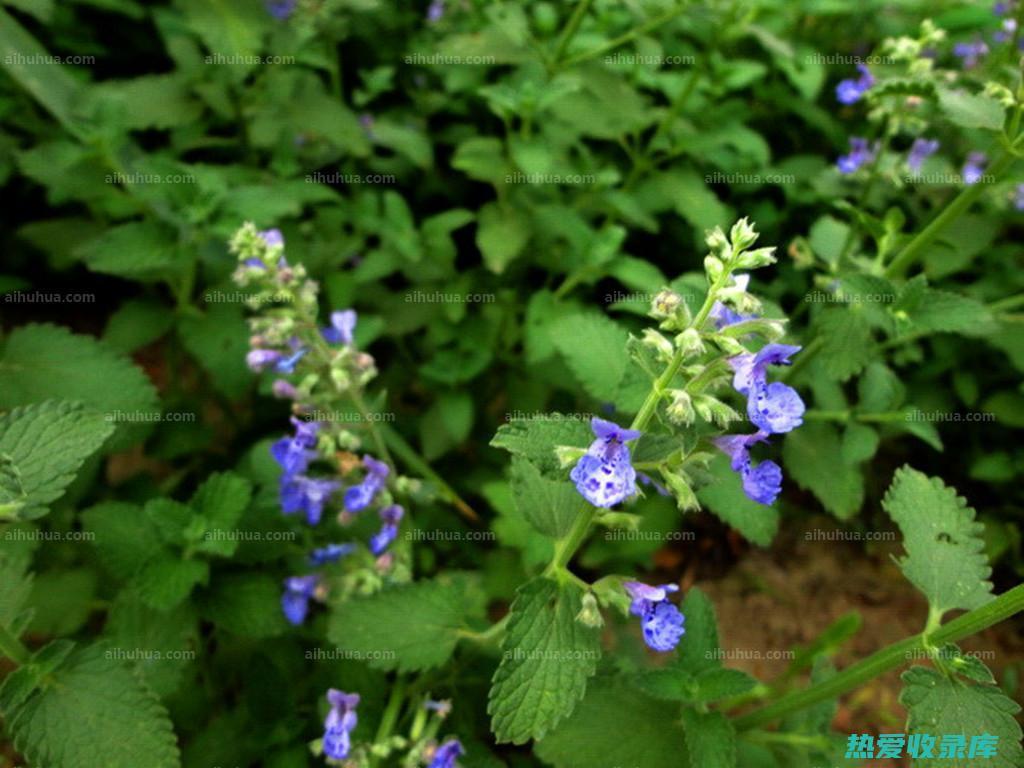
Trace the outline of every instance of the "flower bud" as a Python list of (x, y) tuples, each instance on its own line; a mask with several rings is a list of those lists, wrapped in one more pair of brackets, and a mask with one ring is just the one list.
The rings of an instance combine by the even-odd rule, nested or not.
[(671, 402), (667, 408), (666, 412), (670, 420), (674, 423), (683, 426), (687, 426), (693, 423), (695, 416), (694, 408), (691, 397), (685, 390), (679, 389), (674, 389), (669, 392), (671, 398)]
[(712, 283), (717, 282), (721, 276), (724, 269), (724, 266), (721, 260), (715, 256), (708, 255), (704, 260), (704, 266), (707, 278)]
[(729, 243), (724, 233), (721, 228), (716, 226), (713, 230), (707, 231), (705, 237), (705, 242), (713, 254), (720, 255), (729, 248)]
[(675, 343), (678, 349), (683, 353), (684, 357), (689, 357), (701, 354), (706, 350), (699, 331), (694, 328), (689, 328), (684, 331), (675, 337)]
[(696, 511), (700, 509), (700, 505), (695, 494), (688, 481), (682, 476), (674, 473), (664, 474), (665, 481), (668, 487), (673, 496), (676, 500), (677, 506), (681, 511)]
[(693, 406), (698, 414), (706, 421), (712, 422), (719, 426), (724, 428), (740, 419), (739, 414), (732, 408), (713, 396), (702, 394), (693, 399)]
[(731, 229), (730, 236), (734, 254), (737, 254), (745, 250), (754, 244), (759, 236), (754, 227), (745, 216), (735, 223)]
[(682, 299), (679, 294), (669, 289), (663, 289), (654, 296), (650, 312), (651, 316), (658, 319), (668, 319), (674, 316), (682, 304)]
[(648, 328), (643, 331), (642, 344), (654, 350), (663, 361), (667, 361), (672, 358), (674, 351), (672, 343), (661, 334), (652, 329)]
[(599, 608), (597, 600), (591, 591), (584, 594), (581, 602), (582, 606), (575, 618), (578, 622), (586, 626), (594, 628), (600, 628), (605, 624)]

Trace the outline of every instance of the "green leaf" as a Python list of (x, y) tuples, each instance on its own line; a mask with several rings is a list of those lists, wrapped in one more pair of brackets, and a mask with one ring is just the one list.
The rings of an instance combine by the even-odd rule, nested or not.
[(0, 418), (0, 454), (8, 456), (16, 469), (24, 496), (20, 501), (22, 518), (40, 517), (50, 503), (61, 497), (85, 460), (100, 448), (115, 429), (97, 413), (88, 412), (78, 403), (48, 401), (42, 404), (15, 409)]
[(846, 520), (855, 515), (863, 503), (865, 490), (862, 470), (855, 464), (846, 460), (840, 436), (833, 425), (820, 422), (810, 422), (787, 435), (783, 447), (783, 454), (786, 470), (800, 486), (813, 492), (827, 510), (841, 520)]
[[(52, 398), (81, 401), (85, 406), (100, 413), (111, 422), (140, 418), (147, 419), (159, 412), (156, 390), (143, 372), (129, 361), (92, 336), (72, 334), (66, 328), (49, 324), (32, 324), (16, 328), (8, 337), (0, 363), (0, 408), (9, 408)], [(142, 428), (123, 424), (111, 438), (109, 448), (114, 449), (124, 448), (140, 436)]]
[[(32, 764), (54, 768), (137, 768), (144, 765), (148, 768), (177, 768), (180, 764), (176, 738), (166, 710), (132, 673), (114, 658), (108, 646), (97, 644), (71, 654), (42, 680), (42, 685), (26, 696), (13, 697), (6, 681), (0, 692), (0, 708), (13, 736), (14, 748)], [(34, 655), (34, 661), (46, 653), (45, 649)]]
[(105, 327), (102, 339), (109, 347), (124, 355), (155, 341), (162, 336), (174, 325), (174, 314), (168, 311), (167, 307), (155, 302), (140, 300), (127, 300), (109, 318)]
[(745, 495), (739, 474), (731, 469), (728, 457), (720, 454), (712, 460), (709, 466), (711, 472), (716, 479), (710, 484), (697, 491), (698, 500), (724, 522), (733, 527), (748, 540), (762, 547), (769, 546), (778, 530), (779, 520), (779, 512), (776, 505), (764, 505), (753, 501)]
[(97, 578), (94, 571), (83, 568), (39, 572), (35, 576), (29, 605), (34, 611), (28, 630), (33, 633), (48, 636), (70, 635), (80, 629), (87, 620), (92, 609), (90, 603), (95, 595)]
[(906, 310), (911, 322), (913, 330), (919, 331), (956, 333), (971, 337), (983, 337), (996, 330), (996, 325), (994, 317), (988, 308), (979, 301), (954, 293), (929, 288), (925, 288), (913, 306)]
[(666, 716), (666, 705), (645, 695), (618, 679), (599, 677), (591, 682), (585, 696), (573, 714), (535, 745), (535, 751), (540, 758), (558, 768), (625, 768), (630, 765), (646, 768), (679, 768), (687, 745), (681, 729)]
[(605, 315), (596, 312), (570, 315), (556, 320), (551, 332), (551, 338), (577, 380), (590, 396), (602, 402), (615, 402), (629, 360), (625, 352), (629, 334)]
[(328, 636), (333, 643), (367, 662), (372, 667), (385, 670), (418, 671), (442, 665), (452, 656), (461, 630), (466, 630), (468, 619), (482, 617), (482, 608), (475, 594), (476, 586), (466, 576), (447, 574), (428, 581), (421, 581), (391, 588), (375, 594), (346, 601), (335, 608), (330, 618)]
[(487, 710), (492, 718), (492, 730), (498, 742), (524, 743), (530, 739), (541, 739), (561, 720), (570, 715), (585, 692), (588, 678), (594, 674), (600, 654), (599, 631), (575, 620), (581, 608), (582, 590), (574, 584), (538, 577), (521, 586), (512, 605), (502, 649), (502, 660), (493, 677)]
[(29, 571), (36, 542), (31, 536), (36, 530), (25, 523), (4, 526), (4, 546), (0, 548), (0, 626), (12, 627), (23, 618), (23, 610), (32, 593), (33, 576)]
[(209, 563), (199, 560), (181, 560), (174, 556), (165, 556), (146, 564), (136, 578), (135, 583), (141, 598), (147, 605), (159, 610), (169, 610), (176, 607), (186, 600), (196, 586), (207, 583), (209, 576)]
[(217, 577), (208, 592), (202, 594), (200, 601), (203, 616), (218, 627), (245, 638), (259, 639), (277, 636), (287, 631), (288, 625), (281, 610), (281, 596), (283, 588), (280, 581), (264, 573), (237, 573)]
[(682, 722), (686, 738), (686, 744), (691, 768), (733, 768), (736, 764), (736, 735), (731, 723), (722, 712), (700, 712), (688, 708), (683, 710)]
[(190, 502), (195, 514), (200, 517), (196, 528), (202, 530), (202, 539), (192, 547), (197, 552), (226, 557), (233, 555), (238, 546), (238, 538), (234, 536), (238, 523), (250, 502), (252, 491), (252, 484), (241, 476), (231, 473), (216, 473), (209, 476), (196, 492)]
[(588, 423), (553, 412), (545, 415), (544, 419), (513, 419), (499, 427), (490, 445), (496, 448), (502, 448), (513, 454), (525, 457), (547, 477), (567, 478), (570, 470), (561, 468), (555, 454), (555, 447), (562, 446), (585, 448), (593, 441), (593, 435)]
[(897, 524), (902, 532), (906, 556), (898, 561), (905, 576), (926, 595), (933, 611), (940, 615), (951, 609), (969, 610), (980, 607), (992, 599), (992, 583), (987, 580), (991, 572), (984, 554), (983, 525), (975, 520), (975, 511), (951, 488), (947, 487), (937, 478), (931, 478), (907, 466), (898, 469), (882, 503), (884, 508)]
[(530, 219), (517, 209), (489, 202), (478, 211), (476, 243), (483, 256), (484, 263), (490, 271), (499, 274), (503, 273), (505, 269), (523, 250), (530, 238)]
[(504, 146), (499, 139), (491, 137), (473, 137), (459, 144), (451, 160), (452, 167), (463, 172), (472, 179), (489, 182), (495, 185), (503, 184), (505, 176), (510, 172), (509, 164), (504, 154)]
[(225, 303), (209, 304), (202, 316), (182, 316), (178, 326), (178, 333), (184, 346), (210, 376), (214, 388), (230, 398), (239, 398), (253, 386), (252, 374), (245, 365), (245, 355), (249, 347), (249, 336), (241, 307)]
[(995, 99), (961, 90), (955, 90), (937, 86), (936, 90), (940, 108), (946, 117), (954, 124), (963, 128), (980, 128), (999, 132), (1002, 128), (1006, 109)]
[(822, 345), (818, 354), (819, 366), (828, 378), (839, 381), (845, 381), (860, 371), (870, 362), (874, 355), (874, 343), (872, 338), (870, 325), (864, 312), (852, 309), (826, 309), (816, 319), (817, 333), (816, 338), (822, 339)]
[(511, 468), (511, 483), (517, 507), (521, 515), (526, 519), (540, 532), (555, 538), (560, 538), (568, 532), (577, 516), (582, 513), (586, 504), (571, 482), (548, 479), (541, 474), (537, 467), (521, 456), (513, 456)]
[(809, 241), (813, 252), (829, 265), (834, 266), (838, 264), (840, 256), (850, 232), (850, 227), (845, 223), (831, 216), (825, 215), (816, 220), (809, 231)]
[[(940, 739), (945, 734), (962, 735), (966, 737), (968, 749), (964, 758), (938, 759), (939, 748), (937, 743), (934, 753), (936, 759), (918, 759), (914, 761), (915, 768), (937, 768), (941, 767), (972, 768), (981, 764), (995, 768), (1019, 768), (1024, 762), (1024, 753), (1021, 748), (1022, 730), (1015, 717), (1022, 708), (995, 686), (966, 683), (956, 678), (952, 679), (935, 670), (915, 665), (901, 675), (904, 685), (899, 701), (908, 711), (907, 734), (926, 734)], [(972, 737), (985, 734), (998, 738), (995, 757), (967, 757)]]
[(88, 509), (82, 513), (84, 527), (92, 536), (92, 542), (99, 552), (102, 564), (113, 574), (123, 580), (131, 578), (154, 559), (163, 556), (165, 548), (157, 528), (138, 506), (122, 502), (104, 502)]
[(75, 251), (75, 255), (83, 260), (91, 271), (140, 280), (155, 279), (175, 263), (177, 243), (171, 230), (158, 222), (146, 220), (119, 225), (106, 230), (98, 237), (81, 244)]

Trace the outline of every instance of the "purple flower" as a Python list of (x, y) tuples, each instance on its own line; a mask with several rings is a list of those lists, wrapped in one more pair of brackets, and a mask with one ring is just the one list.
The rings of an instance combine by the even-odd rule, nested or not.
[(750, 435), (737, 435), (723, 436), (713, 440), (714, 444), (731, 458), (731, 469), (740, 473), (744, 492), (752, 500), (762, 504), (771, 505), (781, 491), (782, 472), (778, 465), (768, 459), (755, 467), (749, 454), (749, 447), (758, 442), (765, 442), (767, 437), (766, 432), (758, 432)]
[(998, 16), (1006, 15), (1009, 11), (1013, 9), (1016, 4), (1013, 0), (1006, 0), (1008, 1), (995, 3), (993, 9), (993, 13)]
[(985, 153), (981, 152), (971, 152), (968, 156), (967, 160), (962, 170), (962, 175), (964, 183), (971, 186), (981, 180), (984, 174), (984, 169), (987, 162), (987, 157)]
[(428, 767), (429, 768), (454, 768), (459, 757), (464, 754), (464, 750), (460, 742), (456, 739), (450, 739), (439, 746), (435, 752), (433, 758)]
[(331, 480), (311, 478), (301, 475), (286, 475), (282, 475), (280, 489), (280, 500), (284, 514), (292, 514), (300, 511), (305, 512), (309, 525), (317, 525), (321, 518), (324, 506), (330, 497), (341, 486), (340, 482)]
[(1024, 211), (1024, 184), (1018, 184), (1015, 191), (1014, 207), (1018, 211)]
[(289, 374), (293, 373), (296, 365), (306, 354), (308, 350), (303, 347), (298, 347), (292, 354), (285, 358), (280, 359), (275, 366), (276, 373)]
[(428, 8), (426, 19), (428, 23), (436, 23), (443, 18), (445, 10), (445, 4), (444, 0), (432, 0)]
[(319, 566), (338, 561), (343, 557), (353, 553), (356, 549), (356, 545), (350, 542), (344, 543), (333, 543), (321, 548), (314, 549), (310, 554), (308, 559), (311, 566)]
[(286, 380), (282, 379), (278, 379), (273, 382), (272, 388), (272, 392), (275, 397), (283, 399), (290, 399), (295, 400), (298, 396), (298, 392), (292, 384)]
[(390, 471), (388, 465), (369, 456), (364, 456), (363, 462), (368, 471), (362, 482), (347, 489), (344, 498), (345, 509), (351, 512), (357, 512), (369, 506), (378, 492), (383, 489)]
[(856, 102), (875, 84), (875, 79), (866, 65), (862, 64), (857, 64), (857, 68), (861, 75), (856, 79), (844, 79), (837, 85), (836, 90), (837, 99), (840, 103), (848, 105)]
[(330, 343), (350, 345), (353, 343), (353, 335), (357, 320), (357, 314), (353, 309), (333, 312), (330, 317), (331, 325), (321, 331), (323, 338)]
[(1017, 29), (1017, 19), (1009, 18), (1003, 20), (1000, 30), (994, 33), (992, 36), (993, 41), (997, 43), (1003, 43), (1011, 40)]
[(641, 618), (641, 627), (645, 642), (652, 649), (661, 652), (669, 651), (676, 647), (681, 636), (685, 634), (683, 613), (667, 599), (670, 593), (678, 591), (678, 586), (674, 584), (666, 584), (656, 587), (633, 581), (626, 581), (623, 586), (632, 598), (630, 612)]
[(282, 357), (282, 353), (275, 350), (254, 349), (246, 354), (246, 362), (248, 367), (252, 370), (256, 372), (262, 371), (269, 367), (278, 363)]
[(638, 471), (637, 477), (642, 484), (652, 486), (659, 495), (667, 497), (671, 495), (669, 491), (662, 485), (646, 474)]
[(909, 169), (915, 174), (920, 173), (921, 167), (924, 161), (938, 150), (940, 144), (938, 140), (931, 140), (921, 137), (915, 139), (908, 154), (906, 163)]
[(282, 609), (287, 620), (292, 624), (297, 626), (303, 623), (308, 611), (308, 604), (318, 585), (319, 579), (316, 575), (292, 577), (284, 580), (285, 590), (281, 600)]
[(570, 474), (579, 492), (588, 502), (598, 507), (610, 507), (636, 493), (636, 473), (631, 464), (630, 452), (625, 442), (640, 437), (639, 431), (622, 428), (612, 422), (595, 417), (591, 421), (592, 430), (596, 437)]
[(798, 346), (773, 343), (767, 345), (756, 354), (741, 354), (728, 360), (734, 371), (733, 385), (736, 390), (748, 397), (747, 408), (749, 419), (762, 431), (769, 434), (787, 433), (801, 424), (805, 407), (798, 393), (791, 386), (778, 382), (767, 384), (767, 366), (773, 364), (789, 364), (789, 358), (802, 348)]
[(970, 43), (964, 42), (955, 44), (953, 51), (954, 55), (962, 60), (962, 64), (965, 69), (969, 69), (975, 67), (979, 62), (989, 51), (988, 47), (981, 39)]
[(342, 760), (348, 757), (351, 747), (350, 735), (357, 725), (357, 716), (355, 710), (361, 700), (358, 694), (349, 694), (333, 688), (327, 691), (327, 698), (331, 708), (324, 722), (323, 750), (326, 757), (336, 760)]
[[(269, 248), (284, 248), (284, 239), (280, 230), (275, 228), (264, 230), (259, 232), (260, 237)], [(293, 1), (291, 5), (295, 5)]]
[[(743, 315), (734, 311), (721, 301), (715, 301), (708, 315), (716, 329), (720, 330), (725, 327), (757, 318), (757, 314)], [(743, 291), (747, 290), (750, 278), (749, 274), (736, 274), (733, 279), (733, 285)]]
[[(266, 0), (265, 6), (270, 14), (275, 18), (281, 20), (287, 19), (293, 12), (297, 4), (297, 0)], [(268, 230), (275, 233), (278, 230)]]
[(878, 149), (877, 143), (874, 147), (869, 147), (868, 140), (864, 138), (856, 137), (849, 138), (850, 150), (849, 154), (840, 156), (837, 161), (837, 168), (843, 174), (848, 174), (852, 173), (865, 164), (874, 160)]
[(314, 449), (317, 441), (317, 436), (320, 426), (319, 422), (303, 421), (292, 416), (291, 421), (296, 431), (294, 437), (284, 437), (274, 442), (271, 447), (271, 454), (288, 476), (305, 472), (309, 463), (318, 455)]
[(397, 536), (398, 532), (398, 525), (404, 514), (404, 509), (400, 505), (394, 504), (383, 508), (378, 512), (383, 524), (379, 532), (371, 538), (370, 548), (374, 555), (380, 555)]

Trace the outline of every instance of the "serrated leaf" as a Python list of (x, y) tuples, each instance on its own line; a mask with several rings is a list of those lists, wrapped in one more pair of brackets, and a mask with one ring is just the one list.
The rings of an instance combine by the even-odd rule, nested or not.
[[(47, 324), (32, 324), (16, 328), (7, 339), (0, 363), (0, 409), (35, 403), (50, 398), (79, 401), (88, 408), (101, 414), (112, 423), (133, 418), (149, 419), (159, 411), (156, 390), (143, 372), (128, 360), (92, 336), (73, 334), (63, 327)], [(143, 434), (144, 427), (124, 423), (110, 439), (108, 448), (115, 449), (126, 447)]]
[(32, 764), (54, 768), (137, 768), (144, 765), (150, 768), (178, 768), (180, 762), (176, 740), (168, 714), (153, 694), (144, 687), (132, 673), (113, 657), (108, 646), (98, 644), (72, 653), (48, 674), (41, 687), (19, 701), (8, 702), (6, 682), (0, 693), (4, 717), (13, 736), (14, 748)]
[(506, 268), (522, 251), (530, 239), (531, 231), (531, 219), (516, 208), (491, 202), (485, 205), (479, 210), (477, 220), (476, 244), (483, 256), (484, 263), (491, 272), (501, 274)]
[(171, 610), (186, 600), (196, 586), (207, 583), (209, 576), (209, 563), (199, 560), (181, 560), (174, 556), (165, 556), (148, 563), (142, 569), (134, 580), (135, 586), (142, 600), (149, 606), (159, 610)]
[(779, 520), (779, 513), (776, 505), (764, 505), (753, 501), (744, 494), (739, 474), (732, 470), (727, 456), (722, 455), (714, 457), (708, 468), (716, 479), (710, 484), (696, 491), (700, 503), (729, 525), (735, 528), (748, 540), (763, 547), (768, 547), (778, 530)]
[(586, 503), (571, 482), (554, 480), (543, 477), (537, 467), (521, 456), (513, 456), (510, 479), (517, 508), (522, 516), (526, 519), (540, 532), (555, 538), (560, 538), (568, 532), (577, 516), (583, 512)]
[(388, 589), (370, 596), (352, 599), (337, 606), (331, 615), (328, 631), (328, 638), (339, 647), (356, 654), (355, 658), (364, 658), (371, 667), (388, 670), (417, 671), (442, 665), (452, 656), (461, 630), (466, 629), (468, 619), (482, 616), (482, 607), (472, 594), (476, 587), (464, 576), (445, 575), (428, 581), (421, 581)]
[(626, 351), (628, 332), (605, 315), (597, 313), (579, 313), (557, 319), (551, 332), (553, 342), (582, 388), (592, 397), (602, 402), (615, 402), (629, 361)]
[(192, 497), (190, 504), (196, 515), (200, 516), (203, 533), (203, 539), (192, 546), (195, 551), (219, 556), (230, 557), (238, 547), (238, 538), (232, 535), (236, 530), (239, 521), (250, 503), (252, 492), (252, 484), (241, 476), (231, 473), (216, 473), (208, 477)]
[(219, 627), (243, 637), (257, 639), (277, 636), (287, 631), (289, 626), (284, 617), (281, 606), (281, 596), (283, 589), (281, 582), (264, 573), (236, 573), (216, 578), (208, 591), (201, 595), (202, 612), (204, 617)]
[(899, 701), (908, 711), (907, 734), (925, 734), (935, 737), (937, 742), (946, 734), (964, 735), (969, 746), (973, 736), (990, 735), (997, 739), (995, 757), (969, 757), (967, 749), (963, 758), (937, 758), (940, 753), (937, 743), (934, 753), (935, 759), (920, 758), (914, 761), (915, 768), (972, 768), (980, 764), (994, 768), (1019, 768), (1024, 762), (1024, 753), (1021, 748), (1022, 730), (1014, 716), (1022, 709), (996, 686), (966, 683), (958, 679), (950, 679), (936, 670), (915, 665), (901, 675), (904, 685)]
[(157, 528), (138, 506), (122, 502), (105, 502), (90, 508), (82, 513), (85, 530), (92, 534), (92, 544), (99, 550), (101, 563), (116, 576), (122, 579), (129, 579), (155, 558), (162, 555), (165, 550)]
[(39, 517), (50, 503), (59, 498), (74, 478), (82, 463), (104, 443), (115, 429), (98, 414), (86, 411), (79, 403), (49, 401), (40, 405), (17, 408), (0, 418), (0, 454), (8, 456), (16, 469), (24, 495), (19, 513), (23, 517)]
[(933, 611), (941, 615), (952, 609), (968, 610), (980, 607), (992, 599), (992, 583), (987, 580), (991, 572), (984, 552), (983, 525), (975, 520), (975, 511), (951, 488), (946, 486), (937, 478), (931, 478), (905, 465), (897, 471), (882, 503), (883, 507), (901, 529), (906, 554), (898, 562), (905, 576), (926, 595)]
[(846, 461), (838, 432), (831, 424), (811, 422), (787, 435), (783, 446), (783, 457), (786, 470), (800, 486), (813, 492), (827, 510), (841, 520), (849, 519), (857, 513), (863, 502), (865, 490), (862, 470), (857, 465)]
[(855, 309), (826, 309), (816, 319), (817, 337), (823, 340), (818, 355), (820, 367), (828, 378), (840, 381), (845, 381), (863, 369), (871, 360), (874, 355), (874, 344), (871, 333), (871, 328), (864, 313)]
[(181, 317), (178, 326), (178, 334), (184, 346), (209, 374), (214, 387), (229, 398), (237, 399), (253, 386), (253, 377), (244, 362), (249, 336), (241, 307), (225, 303), (215, 303), (208, 306), (202, 315)]
[(736, 764), (736, 736), (734, 728), (725, 715), (719, 712), (700, 712), (688, 708), (683, 710), (682, 717), (683, 728), (686, 735), (686, 744), (691, 768), (733, 768)]
[(955, 293), (925, 287), (913, 310), (908, 312), (912, 329), (918, 331), (956, 333), (971, 337), (983, 337), (996, 330), (995, 320), (990, 310), (981, 302)]
[(681, 728), (666, 717), (666, 704), (649, 697), (618, 679), (599, 677), (591, 682), (585, 696), (571, 716), (555, 728), (534, 747), (539, 758), (558, 768), (624, 768), (628, 766), (641, 766), (645, 768), (679, 768), (687, 745)]
[(951, 122), (963, 128), (980, 128), (999, 132), (1002, 128), (1006, 110), (996, 99), (962, 90), (955, 90), (938, 86), (936, 93), (941, 110)]
[(565, 478), (570, 470), (561, 468), (555, 454), (555, 446), (588, 447), (594, 438), (589, 423), (565, 417), (558, 413), (549, 413), (542, 419), (514, 419), (500, 426), (489, 444), (493, 447), (504, 449), (515, 455), (523, 456), (536, 466), (545, 476)]
[(538, 577), (521, 586), (512, 605), (502, 649), (502, 660), (494, 675), (488, 701), (488, 711), (492, 719), (492, 730), (497, 741), (521, 744), (531, 739), (541, 739), (564, 718), (571, 714), (585, 691), (588, 678), (594, 674), (600, 654), (599, 632), (575, 620), (581, 608), (582, 590), (576, 585)]

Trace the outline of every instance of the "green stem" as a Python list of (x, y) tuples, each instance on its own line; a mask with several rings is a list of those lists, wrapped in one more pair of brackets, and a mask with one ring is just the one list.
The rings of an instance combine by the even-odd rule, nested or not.
[(559, 66), (562, 58), (569, 44), (576, 33), (584, 17), (592, 4), (593, 0), (579, 0), (575, 9), (560, 37), (553, 59), (554, 66)]
[[(792, 713), (847, 693), (868, 681), (905, 663), (908, 653), (920, 648), (925, 637), (925, 632), (901, 640), (848, 667), (834, 677), (783, 697), (771, 704), (738, 717), (734, 722), (738, 730), (748, 730), (782, 718)], [(1010, 617), (1024, 609), (1024, 583), (1004, 593), (984, 606), (968, 612), (928, 633), (928, 641), (935, 645), (951, 643), (979, 632)]]
[(561, 67), (569, 67), (600, 56), (652, 30), (673, 19), (687, 9), (687, 5), (683, 4), (621, 35), (594, 49), (576, 55), (560, 63)]
[(989, 304), (988, 308), (994, 313), (1004, 312), (1015, 308), (1024, 305), (1024, 293), (1020, 293), (1015, 295), (998, 300)]
[[(963, 189), (958, 196), (951, 201), (941, 213), (937, 216), (905, 246), (885, 270), (885, 277), (902, 277), (910, 267), (919, 259), (923, 252), (938, 236), (942, 231), (960, 217), (981, 196), (987, 185), (980, 181)], [(985, 172), (998, 180), (1015, 161), (1017, 157), (1005, 149)]]
[[(383, 714), (374, 740), (374, 744), (380, 744), (389, 738), (397, 720), (405, 695), (406, 682), (402, 677), (398, 676), (393, 687), (385, 710)], [(377, 766), (376, 756), (370, 755), (370, 766)]]
[(16, 664), (20, 666), (29, 663), (31, 656), (31, 652), (13, 635), (4, 627), (0, 624), (0, 653), (7, 657)]

